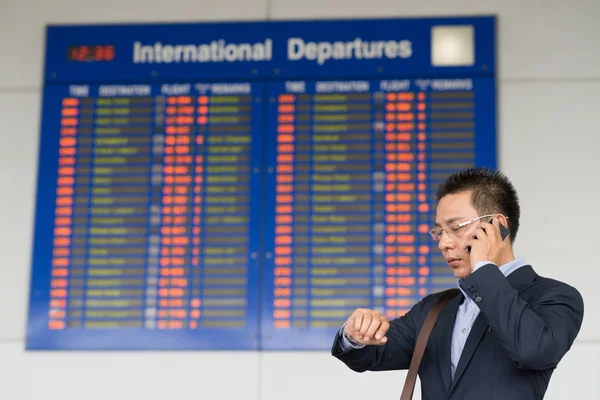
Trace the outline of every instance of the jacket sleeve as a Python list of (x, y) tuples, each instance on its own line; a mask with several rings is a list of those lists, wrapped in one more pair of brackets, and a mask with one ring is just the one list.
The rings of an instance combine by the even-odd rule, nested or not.
[(369, 345), (359, 349), (355, 349), (346, 347), (346, 351), (341, 345), (342, 337), (342, 330), (338, 331), (335, 337), (331, 351), (332, 355), (342, 361), (351, 369), (357, 372), (394, 370), (407, 369), (409, 368), (416, 340), (419, 317), (424, 310), (425, 298), (415, 305), (403, 316), (390, 321), (390, 327), (386, 335), (388, 339), (385, 345)]
[(501, 345), (518, 368), (537, 370), (554, 368), (570, 348), (579, 332), (583, 320), (584, 306), (582, 297), (578, 291), (569, 285), (558, 282), (540, 284), (540, 294), (531, 304), (519, 297), (518, 292), (504, 276), (497, 266), (489, 264), (480, 268), (462, 281), (461, 288), (478, 306)]

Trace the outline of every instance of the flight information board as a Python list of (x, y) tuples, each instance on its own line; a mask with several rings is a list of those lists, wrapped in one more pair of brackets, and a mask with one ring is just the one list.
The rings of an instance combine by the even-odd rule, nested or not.
[(475, 128), (493, 130), (488, 109), (494, 102), (485, 93), (493, 92), (493, 81), (484, 78), (471, 80), (457, 79), (430, 79), (363, 81), (291, 81), (269, 86), (268, 161), (275, 172), (269, 181), (266, 193), (273, 193), (266, 221), (272, 225), (266, 230), (268, 249), (274, 256), (264, 269), (267, 283), (264, 303), (263, 330), (267, 347), (286, 348), (289, 341), (311, 348), (339, 328), (356, 308), (377, 308), (390, 319), (401, 316), (422, 297), (456, 284), (456, 279), (428, 235), (435, 220), (435, 191), (440, 181), (450, 174), (477, 165), (475, 149), (493, 151), (493, 143), (475, 143)]
[[(55, 132), (42, 138), (42, 164), (58, 166), (41, 171), (40, 199), (54, 197), (55, 201), (38, 203), (38, 213), (53, 216), (37, 226), (37, 234), (49, 239), (42, 254), (51, 254), (48, 300), (49, 331), (40, 341), (67, 340), (80, 343), (82, 330), (100, 345), (113, 346), (116, 340), (123, 347), (134, 347), (140, 342), (147, 346), (165, 346), (165, 339), (182, 348), (210, 347), (213, 336), (242, 348), (257, 340), (247, 334), (257, 323), (259, 273), (257, 264), (258, 238), (250, 233), (260, 229), (259, 211), (261, 199), (260, 176), (252, 171), (262, 164), (262, 84), (191, 83), (154, 85), (85, 85), (53, 86), (46, 90), (44, 120)], [(172, 331), (168, 337), (160, 333), (164, 330)]]
[[(435, 220), (436, 186), (449, 174), (474, 166), (496, 166), (496, 103), (493, 17), (470, 18), (168, 25), (49, 27), (48, 36), (27, 344), (28, 349), (329, 349), (334, 335), (355, 308), (377, 308), (390, 318), (400, 317), (423, 296), (456, 285), (456, 279), (427, 233)], [(470, 65), (432, 65), (433, 32), (440, 26), (472, 29), (475, 59)]]

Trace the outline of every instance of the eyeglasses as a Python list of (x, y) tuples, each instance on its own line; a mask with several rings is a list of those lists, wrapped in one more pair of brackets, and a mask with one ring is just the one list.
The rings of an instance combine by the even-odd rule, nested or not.
[(447, 228), (436, 227), (436, 228), (430, 230), (430, 234), (433, 239), (437, 241), (440, 240), (444, 232), (445, 232), (450, 236), (456, 237), (460, 232), (463, 227), (468, 225), (483, 218), (495, 216), (497, 214), (489, 214), (485, 215), (460, 223), (454, 223), (450, 224)]

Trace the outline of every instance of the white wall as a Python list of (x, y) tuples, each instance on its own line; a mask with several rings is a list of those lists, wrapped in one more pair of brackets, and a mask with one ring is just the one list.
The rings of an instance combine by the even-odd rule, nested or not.
[(586, 302), (586, 318), (579, 338), (554, 375), (546, 399), (561, 400), (570, 396), (588, 399), (600, 399), (600, 295), (596, 289), (600, 278), (595, 240), (600, 222), (597, 213), (599, 159), (598, 106), (600, 102), (600, 53), (596, 47), (600, 36), (600, 0), (441, 0), (419, 1), (391, 0), (171, 0), (167, 1), (151, 0), (1, 0), (0, 5), (0, 255), (0, 399), (134, 399), (197, 398), (263, 400), (398, 398), (405, 375), (401, 372), (354, 374), (326, 352), (270, 353), (24, 353), (35, 184), (36, 178), (45, 23), (241, 20), (450, 15), (467, 14), (497, 14), (499, 22), (500, 167), (512, 177), (521, 195), (523, 218), (516, 251), (532, 263), (540, 274), (564, 280), (580, 289)]

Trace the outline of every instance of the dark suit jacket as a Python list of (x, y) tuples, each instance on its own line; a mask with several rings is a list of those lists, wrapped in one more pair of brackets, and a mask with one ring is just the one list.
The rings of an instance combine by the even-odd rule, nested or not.
[[(564, 283), (537, 275), (531, 266), (524, 266), (505, 277), (496, 265), (489, 264), (480, 268), (462, 282), (461, 287), (481, 309), (466, 343), (453, 380), (451, 376), (450, 356), (451, 338), (457, 309), (464, 298), (462, 292), (450, 302), (440, 314), (429, 339), (419, 370), (423, 400), (455, 399), (460, 400), (535, 400), (543, 398), (554, 369), (573, 343), (582, 323), (584, 308), (582, 297), (576, 289)], [(342, 351), (340, 345), (340, 332), (336, 335), (331, 353), (356, 372), (408, 369), (416, 340), (428, 312), (441, 294), (437, 293), (424, 298), (403, 317), (392, 320), (387, 334), (388, 342), (383, 346), (369, 346), (356, 350)], [(398, 382), (398, 395), (402, 390), (402, 383)]]

